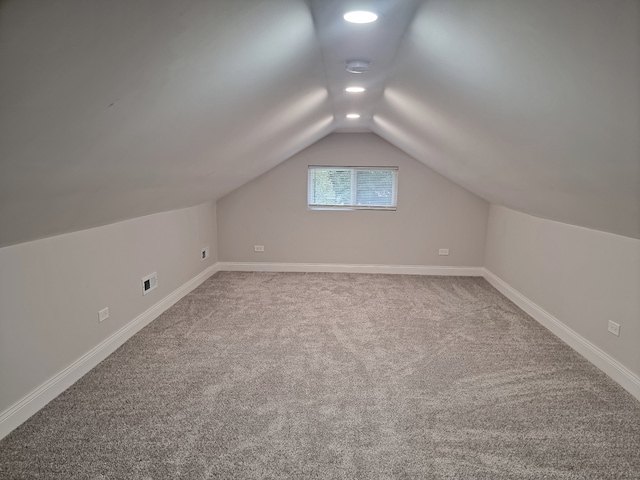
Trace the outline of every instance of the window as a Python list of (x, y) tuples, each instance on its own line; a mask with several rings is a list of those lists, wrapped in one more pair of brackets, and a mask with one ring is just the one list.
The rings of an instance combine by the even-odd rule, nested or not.
[(397, 167), (350, 167), (308, 166), (308, 208), (313, 209), (339, 209), (352, 210), (357, 209), (396, 210), (397, 204)]

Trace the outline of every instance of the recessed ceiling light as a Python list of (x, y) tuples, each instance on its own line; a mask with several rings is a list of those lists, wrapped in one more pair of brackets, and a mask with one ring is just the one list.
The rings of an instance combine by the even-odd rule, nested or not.
[(352, 11), (344, 14), (343, 19), (351, 23), (357, 23), (362, 24), (367, 23), (371, 23), (377, 20), (378, 16), (375, 13), (367, 11)]
[(356, 119), (360, 118), (360, 115), (356, 113), (351, 113), (346, 115), (346, 117), (349, 119)]
[(360, 93), (365, 91), (365, 88), (362, 87), (353, 86), (345, 88), (345, 91), (351, 93)]

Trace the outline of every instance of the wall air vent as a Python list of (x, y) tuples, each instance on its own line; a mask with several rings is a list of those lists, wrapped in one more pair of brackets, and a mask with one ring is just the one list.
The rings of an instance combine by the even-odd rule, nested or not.
[(147, 276), (142, 279), (142, 294), (145, 295), (156, 288), (158, 283), (157, 278), (157, 273), (155, 272)]

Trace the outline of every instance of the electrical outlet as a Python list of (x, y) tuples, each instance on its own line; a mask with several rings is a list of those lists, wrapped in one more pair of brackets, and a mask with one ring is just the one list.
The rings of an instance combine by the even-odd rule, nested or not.
[(157, 275), (156, 271), (155, 272), (143, 278), (142, 279), (142, 294), (145, 295), (156, 288), (158, 284)]
[(257, 252), (264, 252), (265, 250), (265, 249), (264, 245), (254, 245), (254, 251)]
[(108, 307), (103, 309), (98, 312), (99, 319), (99, 323), (100, 323), (109, 318), (109, 311)]
[(209, 245), (205, 245), (207, 246), (202, 247), (201, 252), (201, 261), (203, 261), (209, 257), (209, 254), (210, 250)]
[(608, 331), (612, 334), (616, 336), (620, 336), (620, 325), (610, 320), (608, 322)]
[(439, 255), (442, 256), (448, 256), (449, 254), (449, 249), (447, 248), (443, 248), (439, 249)]

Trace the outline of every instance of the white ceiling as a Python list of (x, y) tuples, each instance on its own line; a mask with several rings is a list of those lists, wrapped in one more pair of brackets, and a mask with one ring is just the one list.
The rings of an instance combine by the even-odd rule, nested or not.
[[(0, 247), (220, 198), (333, 131), (373, 131), (438, 172), (492, 202), (546, 218), (640, 239), (640, 8), (637, 0), (308, 0), (173, 0), (49, 1), (6, 0), (0, 3)], [(341, 13), (350, 8), (369, 8), (381, 14), (374, 25), (345, 24)], [(348, 74), (344, 68), (346, 59), (371, 59), (371, 72), (361, 75)], [(342, 88), (355, 83), (369, 88), (364, 94), (347, 95)], [(360, 120), (345, 120), (344, 115), (354, 110), (363, 115)]]
[[(322, 49), (323, 63), (334, 111), (336, 132), (370, 132), (371, 120), (382, 95), (386, 83), (393, 70), (395, 57), (400, 47), (402, 38), (409, 26), (419, 4), (420, 0), (405, 0), (401, 1), (387, 0), (309, 0), (317, 31), (317, 35)], [(379, 18), (376, 22), (368, 24), (348, 24), (341, 18), (346, 11), (364, 9), (378, 13)], [(364, 74), (353, 74), (346, 71), (346, 60), (371, 60), (369, 73)], [(344, 92), (345, 86), (365, 86), (366, 93), (352, 94)], [(346, 114), (351, 112), (362, 114), (359, 120), (345, 119)]]
[(542, 217), (640, 239), (640, 2), (630, 0), (431, 0), (423, 3), (396, 58), (395, 73), (375, 111), (373, 131), (442, 174), (489, 201)]

